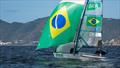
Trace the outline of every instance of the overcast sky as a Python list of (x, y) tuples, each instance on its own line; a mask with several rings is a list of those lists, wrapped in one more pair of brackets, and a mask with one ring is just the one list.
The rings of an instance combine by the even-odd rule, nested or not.
[[(59, 2), (61, 0), (0, 0), (0, 19), (4, 20), (8, 22), (13, 22), (15, 21), (24, 23), (25, 22), (31, 21), (35, 19), (44, 17), (49, 16), (51, 12)], [(120, 19), (120, 0), (104, 0), (103, 7), (104, 11), (103, 9), (104, 13), (104, 17), (109, 18), (111, 18)]]

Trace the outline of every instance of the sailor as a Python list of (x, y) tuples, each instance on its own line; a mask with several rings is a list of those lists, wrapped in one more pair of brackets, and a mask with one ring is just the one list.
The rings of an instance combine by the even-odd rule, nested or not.
[[(76, 44), (73, 44), (71, 49), (70, 50), (70, 54), (73, 54), (74, 52), (74, 45)], [(80, 51), (75, 51), (75, 55), (76, 54)]]
[[(73, 54), (74, 52), (74, 48), (71, 48), (70, 50), (70, 54)], [(79, 51), (75, 51), (75, 54), (78, 54)]]
[(73, 54), (74, 50), (74, 48), (71, 48), (70, 50), (70, 54)]
[(101, 56), (105, 55), (107, 53), (101, 49), (102, 45), (102, 40), (99, 40), (97, 46), (98, 44), (97, 51), (95, 53), (96, 55)]

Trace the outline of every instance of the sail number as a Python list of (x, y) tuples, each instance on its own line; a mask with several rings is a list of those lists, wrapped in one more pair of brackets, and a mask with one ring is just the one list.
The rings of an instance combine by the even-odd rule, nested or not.
[(101, 3), (90, 2), (88, 5), (87, 10), (95, 10), (100, 7), (101, 7)]

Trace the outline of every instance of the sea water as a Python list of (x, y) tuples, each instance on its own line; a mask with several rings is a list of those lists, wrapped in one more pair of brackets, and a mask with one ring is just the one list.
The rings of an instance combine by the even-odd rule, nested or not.
[[(0, 46), (0, 68), (120, 68), (120, 46), (104, 46), (105, 50), (107, 50), (108, 54), (105, 56), (109, 57), (109, 60), (107, 61), (84, 61), (69, 59), (60, 59), (54, 58), (53, 54), (51, 53), (55, 50), (51, 48), (52, 49), (47, 49), (37, 50), (37, 51), (35, 50), (36, 46), (32, 45), (27, 46), (17, 45), (13, 45), (15, 46), (9, 45), (11, 46)], [(97, 50), (94, 48), (83, 48), (83, 51), (89, 52), (92, 51), (90, 52)]]

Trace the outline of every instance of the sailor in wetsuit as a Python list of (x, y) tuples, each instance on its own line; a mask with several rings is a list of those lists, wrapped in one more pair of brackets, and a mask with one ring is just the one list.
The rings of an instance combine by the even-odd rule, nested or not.
[[(76, 44), (73, 44), (71, 49), (70, 50), (70, 54), (73, 54), (74, 52), (74, 45)], [(75, 51), (75, 55), (76, 54), (80, 51)]]
[[(70, 50), (70, 54), (73, 54), (74, 52), (74, 48), (71, 48)], [(79, 51), (75, 51), (75, 54), (78, 54)]]
[(102, 40), (99, 40), (97, 45), (98, 45), (97, 51), (95, 53), (96, 55), (101, 56), (106, 54), (106, 52), (101, 49), (102, 44)]

